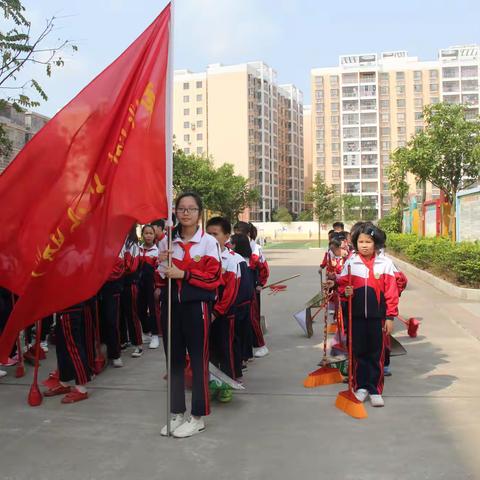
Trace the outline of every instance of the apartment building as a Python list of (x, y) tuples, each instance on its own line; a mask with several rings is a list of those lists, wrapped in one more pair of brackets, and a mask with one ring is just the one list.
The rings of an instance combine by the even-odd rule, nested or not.
[(304, 144), (304, 190), (306, 194), (309, 191), (313, 185), (313, 181), (314, 177), (313, 172), (312, 137), (312, 116), (311, 105), (304, 105), (303, 112), (303, 122)]
[(249, 210), (250, 219), (256, 221), (269, 221), (274, 210), (284, 206), (294, 213), (299, 213), (303, 208), (304, 187), (303, 170), (303, 102), (301, 92), (292, 85), (278, 85), (276, 72), (263, 62), (251, 62), (227, 67), (219, 64), (210, 65), (205, 72), (195, 73), (185, 70), (175, 71), (174, 94), (174, 131), (176, 144), (186, 152), (211, 156), (217, 166), (227, 163), (233, 164), (236, 173), (249, 179), (251, 186), (259, 190), (260, 202)]
[(375, 204), (379, 217), (388, 212), (392, 205), (386, 170), (390, 162), (390, 154), (398, 147), (404, 146), (412, 134), (423, 128), (422, 110), (425, 105), (440, 102), (440, 70), (438, 62), (424, 62), (410, 56), (404, 51), (391, 52), (341, 56), (339, 66), (331, 68), (316, 68), (311, 71), (312, 91), (312, 140), (313, 174), (320, 172), (328, 183), (341, 193), (370, 197)]
[(0, 173), (4, 170), (18, 153), (33, 136), (36, 133), (48, 122), (50, 118), (33, 112), (18, 112), (11, 104), (7, 104), (0, 109), (0, 122), (12, 144), (12, 152), (8, 157), (0, 156)]

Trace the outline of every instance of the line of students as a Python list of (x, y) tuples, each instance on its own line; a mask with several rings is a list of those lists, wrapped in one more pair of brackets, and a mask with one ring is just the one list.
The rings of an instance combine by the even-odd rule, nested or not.
[[(269, 276), (268, 265), (261, 250), (255, 243), (256, 232), (252, 224), (238, 222), (230, 239), (231, 225), (227, 219), (218, 216), (208, 221), (206, 232), (199, 226), (202, 216), (202, 200), (194, 193), (184, 193), (176, 200), (175, 213), (178, 223), (172, 234), (172, 266), (168, 266), (168, 241), (163, 232), (164, 221), (157, 221), (142, 227), (142, 244), (138, 243), (135, 225), (130, 232), (108, 279), (95, 297), (56, 313), (55, 334), (57, 370), (49, 375), (46, 397), (63, 396), (62, 403), (74, 403), (88, 398), (87, 384), (105, 368), (107, 358), (114, 367), (123, 367), (122, 354), (130, 342), (133, 348), (130, 356), (137, 358), (143, 355), (143, 344), (148, 342), (151, 349), (158, 349), (161, 333), (167, 331), (167, 277), (171, 279), (172, 317), (171, 398), (173, 435), (180, 437), (190, 436), (204, 429), (202, 417), (209, 414), (211, 396), (228, 403), (233, 396), (228, 385), (209, 380), (209, 359), (228, 376), (240, 382), (249, 359), (265, 356), (268, 352), (260, 325), (260, 292)], [(188, 363), (192, 373), (192, 407), (190, 419), (185, 414), (185, 368)], [(8, 309), (2, 309), (2, 323), (8, 318)], [(165, 351), (167, 336), (163, 335)]]
[[(353, 361), (353, 383), (357, 399), (363, 402), (369, 397), (372, 405), (376, 407), (384, 407), (383, 392), (385, 375), (391, 375), (389, 364), (389, 336), (393, 331), (393, 321), (398, 315), (399, 298), (407, 283), (405, 275), (397, 269), (391, 260), (383, 254), (387, 237), (385, 233), (371, 222), (357, 222), (349, 232), (343, 232), (344, 227), (341, 222), (336, 222), (330, 234), (329, 249), (320, 267), (327, 268), (328, 286), (337, 290), (342, 305), (344, 318), (347, 318), (347, 305), (348, 297), (352, 296), (352, 336), (353, 358), (348, 361)], [(351, 280), (349, 276), (349, 268), (351, 273)]]

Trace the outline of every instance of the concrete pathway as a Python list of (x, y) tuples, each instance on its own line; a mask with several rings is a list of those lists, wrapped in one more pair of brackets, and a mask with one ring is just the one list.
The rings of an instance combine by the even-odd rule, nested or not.
[[(90, 400), (73, 405), (61, 406), (59, 398), (45, 399), (41, 407), (31, 408), (26, 405), (27, 381), (13, 379), (13, 370), (0, 383), (0, 480), (94, 480), (113, 479), (278, 480), (331, 478), (345, 480), (436, 479), (457, 480), (480, 479), (480, 425), (479, 344), (480, 306), (450, 298), (413, 277), (401, 300), (401, 314), (423, 317), (418, 338), (410, 339), (400, 323), (396, 336), (408, 350), (408, 355), (392, 359), (393, 376), (387, 379), (385, 391), (386, 408), (374, 409), (367, 405), (369, 419), (356, 421), (334, 408), (336, 394), (345, 386), (337, 385), (308, 390), (302, 386), (304, 376), (315, 368), (321, 354), (321, 329), (317, 324), (314, 338), (306, 339), (292, 316), (318, 289), (317, 267), (321, 257), (320, 250), (267, 251), (272, 270), (271, 281), (301, 272), (301, 278), (289, 282), (287, 291), (277, 295), (264, 295), (263, 302), (269, 328), (267, 339), (271, 354), (252, 363), (246, 377), (246, 391), (236, 395), (230, 405), (215, 404), (204, 434), (185, 440), (163, 439), (158, 433), (165, 420), (165, 365), (162, 351), (148, 351), (142, 359), (126, 358), (124, 369), (109, 369), (94, 382)], [(42, 379), (47, 374), (54, 361), (53, 352), (42, 367)]]

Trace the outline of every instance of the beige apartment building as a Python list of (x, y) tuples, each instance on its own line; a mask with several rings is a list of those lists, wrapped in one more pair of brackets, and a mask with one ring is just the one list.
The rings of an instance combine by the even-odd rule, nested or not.
[(303, 114), (304, 147), (304, 189), (306, 194), (310, 190), (313, 184), (313, 179), (314, 177), (313, 172), (312, 129), (312, 124), (311, 105), (304, 105)]
[[(391, 152), (407, 143), (410, 137), (424, 127), (422, 112), (425, 105), (442, 101), (468, 104), (468, 115), (471, 119), (478, 114), (478, 89), (479, 51), (478, 46), (463, 46), (440, 50), (438, 61), (419, 61), (417, 57), (409, 57), (406, 51), (341, 56), (339, 66), (331, 68), (316, 68), (311, 71), (312, 93), (312, 138), (313, 176), (319, 171), (338, 192), (371, 197), (376, 203), (379, 216), (388, 212), (392, 206), (387, 174)], [(436, 196), (439, 192), (429, 187), (428, 196)], [(412, 192), (416, 190), (415, 182), (411, 178)]]
[(187, 70), (175, 71), (174, 100), (174, 132), (176, 145), (186, 152), (211, 156), (217, 166), (228, 162), (234, 165), (236, 173), (249, 178), (250, 184), (259, 190), (261, 199), (257, 205), (252, 207), (249, 213), (250, 219), (256, 221), (269, 221), (274, 210), (284, 206), (294, 213), (299, 213), (304, 207), (303, 133), (303, 101), (301, 92), (294, 85), (278, 85), (275, 70), (262, 62), (252, 62), (243, 64), (228, 66), (217, 64), (208, 66), (206, 72), (194, 73)]

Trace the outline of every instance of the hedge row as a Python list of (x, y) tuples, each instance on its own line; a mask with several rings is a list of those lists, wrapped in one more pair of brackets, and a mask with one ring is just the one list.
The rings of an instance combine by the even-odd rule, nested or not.
[(413, 234), (405, 234), (389, 233), (387, 244), (388, 250), (418, 267), (465, 287), (480, 288), (480, 243), (465, 242), (453, 243), (449, 240), (441, 237), (431, 238), (423, 238)]

